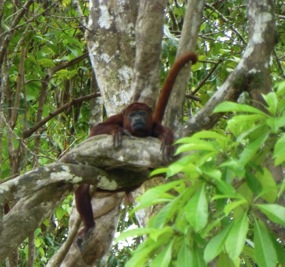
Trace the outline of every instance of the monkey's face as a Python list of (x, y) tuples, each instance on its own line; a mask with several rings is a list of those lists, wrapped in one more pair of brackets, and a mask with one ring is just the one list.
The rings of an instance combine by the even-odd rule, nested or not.
[(147, 118), (148, 114), (146, 111), (142, 110), (136, 110), (138, 111), (133, 111), (128, 114), (128, 118), (131, 126), (132, 131), (136, 132), (137, 131), (145, 131), (143, 130), (147, 129)]
[(152, 127), (151, 114), (149, 114), (149, 112), (145, 110), (134, 110), (126, 114), (127, 118), (126, 118), (128, 126), (127, 128), (132, 135), (140, 137), (148, 136), (150, 135), (150, 131)]

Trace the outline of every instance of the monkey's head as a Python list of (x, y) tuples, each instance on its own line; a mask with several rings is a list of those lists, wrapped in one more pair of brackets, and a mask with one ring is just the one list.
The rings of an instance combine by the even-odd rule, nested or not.
[(152, 129), (153, 125), (152, 116), (152, 112), (151, 108), (147, 105), (143, 103), (135, 102), (127, 107), (123, 112), (124, 120), (124, 128), (129, 131), (132, 135), (140, 137), (151, 136)]

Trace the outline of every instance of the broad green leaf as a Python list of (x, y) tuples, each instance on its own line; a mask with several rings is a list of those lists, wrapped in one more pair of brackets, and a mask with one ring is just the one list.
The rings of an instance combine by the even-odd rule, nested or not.
[(248, 105), (244, 104), (240, 104), (232, 102), (225, 101), (217, 106), (214, 110), (214, 113), (223, 112), (243, 112), (256, 114), (260, 114), (266, 116), (267, 116), (265, 113), (258, 109)]
[(239, 199), (241, 200), (231, 202), (226, 205), (224, 209), (225, 214), (228, 215), (229, 215), (230, 212), (234, 209), (238, 207), (247, 203), (248, 202), (244, 199)]
[(193, 253), (190, 248), (187, 244), (185, 240), (182, 244), (178, 253), (177, 259), (176, 266), (183, 267), (187, 267), (191, 266), (191, 265), (193, 261)]
[(276, 267), (277, 263), (277, 257), (275, 249), (268, 231), (267, 228), (262, 221), (259, 221), (255, 220), (254, 225), (254, 248), (256, 260), (259, 267)]
[(135, 210), (149, 206), (157, 203), (168, 202), (175, 197), (168, 193), (167, 192), (175, 187), (175, 186), (180, 184), (182, 182), (180, 181), (173, 181), (150, 189), (145, 192), (139, 199), (139, 204), (135, 209)]
[(223, 145), (226, 143), (227, 139), (225, 135), (224, 134), (220, 134), (214, 131), (209, 131), (205, 130), (196, 133), (190, 137), (186, 137), (182, 138), (177, 141), (178, 144), (189, 143), (196, 143), (197, 140), (209, 139), (210, 140), (215, 141), (221, 145)]
[(154, 228), (136, 228), (138, 229), (134, 229), (128, 230), (124, 232), (120, 233), (120, 234), (115, 240), (116, 243), (120, 241), (124, 240), (130, 237), (135, 237), (149, 234), (150, 233), (156, 231), (156, 229)]
[(210, 240), (206, 247), (204, 251), (204, 258), (207, 263), (214, 259), (216, 257), (220, 254), (224, 247), (227, 236), (231, 228), (231, 226), (229, 225)]
[(194, 244), (193, 253), (193, 262), (192, 266), (199, 267), (207, 267), (206, 263), (203, 257), (201, 248)]
[(245, 166), (256, 154), (257, 152), (267, 139), (269, 135), (267, 132), (263, 134), (258, 138), (254, 141), (248, 144), (245, 148), (240, 155), (240, 162), (241, 166)]
[(159, 174), (163, 174), (167, 172), (167, 168), (159, 168), (154, 170), (153, 170), (150, 175), (151, 176), (155, 176)]
[(285, 148), (284, 150), (285, 144), (285, 134), (283, 134), (278, 140), (275, 145), (274, 149), (273, 156), (275, 159), (275, 165), (278, 165), (284, 162), (285, 162)]
[(279, 98), (283, 97), (281, 98), (283, 98), (285, 94), (285, 81), (280, 81), (282, 82), (277, 83), (277, 92), (276, 92)]
[(263, 119), (264, 119), (264, 116), (259, 114), (248, 114), (244, 115), (236, 115), (231, 118), (228, 122), (228, 127), (226, 127), (230, 130), (233, 130), (235, 134), (236, 135), (242, 131), (244, 130), (248, 130), (252, 131), (252, 126), (254, 126), (256, 122), (258, 122)]
[(271, 117), (266, 120), (267, 125), (271, 128), (271, 129), (273, 133), (277, 133), (281, 130), (279, 129), (285, 126), (285, 117)]
[(262, 95), (264, 99), (267, 104), (267, 105), (266, 109), (273, 115), (275, 115), (277, 110), (278, 100), (277, 96), (275, 92), (271, 92), (265, 95)]
[(184, 166), (179, 162), (175, 162), (171, 164), (167, 169), (167, 176), (170, 177), (180, 172), (182, 172), (185, 167), (186, 166)]
[(173, 241), (164, 248), (163, 248), (161, 252), (157, 255), (149, 266), (152, 267), (168, 267), (171, 261), (172, 257), (172, 255)]
[(55, 65), (54, 61), (52, 59), (44, 58), (43, 59), (39, 59), (38, 62), (38, 64), (45, 68), (54, 67)]
[(179, 146), (176, 152), (177, 154), (185, 152), (194, 151), (192, 150), (203, 151), (216, 151), (216, 148), (209, 142), (200, 140), (195, 143), (190, 143), (182, 145)]
[(145, 267), (146, 265), (146, 263), (150, 257), (150, 253), (151, 254), (165, 244), (165, 240), (161, 238), (156, 242), (150, 239), (147, 240), (143, 243), (137, 248), (136, 252), (131, 258), (125, 265), (125, 267), (135, 267), (133, 266), (140, 267)]
[(176, 214), (179, 208), (181, 208), (179, 205), (175, 210), (173, 207), (175, 202), (177, 201), (172, 201), (160, 209), (158, 213), (149, 220), (149, 226), (153, 227), (158, 228), (164, 227)]
[(219, 179), (215, 180), (215, 182), (214, 182), (219, 191), (225, 195), (228, 195), (233, 197), (237, 197), (235, 189), (232, 186), (232, 185), (222, 180), (217, 180)]
[(277, 186), (272, 174), (267, 168), (263, 168), (262, 172), (258, 172), (256, 175), (256, 177), (261, 185), (262, 186), (262, 190), (260, 193), (261, 197), (265, 199), (266, 201), (270, 202), (274, 202), (276, 199), (278, 194), (277, 190)]
[(285, 208), (277, 204), (259, 204), (257, 205), (256, 205), (271, 221), (281, 225), (285, 226)]
[(230, 258), (235, 262), (241, 253), (245, 244), (245, 242), (249, 226), (247, 214), (245, 213), (243, 217), (238, 219), (235, 219), (233, 225), (228, 233), (225, 245), (227, 253), (228, 253)]
[(185, 203), (187, 203), (193, 193), (195, 189), (195, 186), (194, 186), (190, 188), (181, 193), (171, 201), (162, 207), (156, 215), (152, 217), (149, 221), (149, 225), (158, 228), (165, 226), (168, 222), (173, 220), (173, 218), (176, 218), (178, 212), (185, 207)]
[(202, 185), (200, 189), (196, 192), (190, 200), (185, 208), (187, 212), (186, 217), (189, 222), (196, 232), (200, 231), (202, 229), (206, 226), (208, 219), (208, 204), (206, 195), (205, 190), (205, 185)]
[(227, 253), (221, 253), (218, 258), (216, 267), (236, 267), (232, 261), (229, 257)]

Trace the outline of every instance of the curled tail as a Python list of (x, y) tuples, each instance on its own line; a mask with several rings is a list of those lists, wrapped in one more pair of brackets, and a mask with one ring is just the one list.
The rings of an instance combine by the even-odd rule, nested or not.
[(169, 72), (165, 81), (156, 105), (155, 108), (153, 115), (153, 121), (156, 122), (161, 123), (163, 118), (168, 101), (174, 84), (177, 76), (180, 71), (184, 65), (190, 61), (194, 64), (198, 61), (198, 59), (197, 55), (193, 52), (188, 52), (175, 61), (174, 65), (172, 67)]

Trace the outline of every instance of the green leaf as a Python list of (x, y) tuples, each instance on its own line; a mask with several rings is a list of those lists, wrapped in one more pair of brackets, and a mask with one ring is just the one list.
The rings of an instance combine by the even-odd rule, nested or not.
[(192, 265), (190, 265), (193, 261), (193, 253), (188, 245), (187, 246), (186, 240), (184, 240), (178, 253), (177, 259), (176, 266), (183, 267), (188, 267)]
[(173, 181), (150, 189), (145, 192), (139, 199), (139, 204), (140, 205), (136, 206), (135, 211), (142, 208), (159, 203), (168, 202), (175, 197), (168, 193), (167, 192), (172, 189), (177, 185), (181, 184), (181, 181)]
[(40, 59), (38, 60), (38, 64), (42, 66), (43, 67), (48, 67), (46, 68), (50, 67), (54, 67), (55, 65), (54, 61), (52, 59), (44, 58), (45, 59)]
[(140, 267), (145, 267), (146, 265), (146, 263), (150, 257), (150, 254), (154, 252), (157, 249), (164, 245), (165, 241), (164, 239), (161, 239), (156, 242), (150, 239), (148, 239), (137, 248), (136, 252), (131, 258), (125, 265), (125, 267), (135, 267), (133, 266)]
[(255, 220), (254, 227), (254, 248), (256, 260), (259, 267), (276, 267), (277, 263), (277, 257), (276, 252), (269, 233), (267, 229), (267, 228), (262, 221), (259, 221)]
[(228, 119), (227, 125), (227, 129), (232, 132), (233, 132), (234, 136), (237, 136), (241, 134), (244, 136), (246, 136), (254, 130), (258, 121), (259, 125), (261, 121), (262, 122), (265, 123), (264, 118), (264, 116), (259, 114), (247, 114), (245, 115), (236, 115), (229, 120)]
[(210, 143), (211, 142), (201, 140), (197, 140), (197, 142), (195, 143), (190, 143), (182, 145), (179, 146), (176, 152), (177, 154), (185, 152), (194, 151), (192, 150), (203, 151), (216, 151), (215, 147)]
[(257, 205), (256, 206), (273, 222), (274, 222), (283, 226), (285, 226), (285, 208), (277, 204), (259, 204)]
[(195, 193), (188, 203), (185, 209), (187, 210), (186, 218), (194, 229), (197, 232), (204, 228), (206, 226), (208, 219), (208, 204), (205, 191), (205, 185), (203, 184), (199, 190)]
[(246, 199), (239, 199), (241, 200), (231, 202), (226, 205), (224, 209), (225, 214), (228, 215), (229, 215), (230, 212), (234, 209), (238, 207), (247, 203)]
[(249, 113), (258, 114), (266, 116), (268, 115), (258, 109), (248, 105), (244, 104), (240, 104), (232, 102), (225, 101), (217, 106), (214, 110), (214, 113), (223, 112), (244, 112)]
[(245, 166), (256, 154), (257, 152), (267, 139), (270, 133), (266, 132), (262, 134), (261, 135), (261, 136), (254, 141), (248, 144), (245, 148), (240, 155), (240, 161), (241, 166)]
[(265, 95), (263, 95), (263, 97), (267, 104), (267, 107), (266, 107), (269, 112), (273, 115), (275, 115), (277, 110), (278, 103), (278, 99), (276, 94), (275, 92), (271, 92)]
[(242, 251), (245, 244), (245, 242), (249, 226), (247, 214), (245, 213), (243, 217), (235, 220), (233, 225), (228, 233), (225, 245), (227, 253), (228, 253), (230, 258), (234, 261), (238, 258)]
[(159, 168), (154, 170), (153, 170), (150, 175), (151, 176), (155, 176), (159, 174), (165, 174), (167, 172), (167, 168)]
[(210, 240), (206, 247), (204, 251), (204, 258), (207, 263), (214, 259), (214, 258), (220, 254), (224, 247), (225, 242), (228, 234), (231, 228), (231, 226), (229, 225)]
[(134, 229), (128, 230), (124, 232), (120, 233), (120, 234), (115, 240), (116, 243), (120, 241), (124, 240), (131, 237), (135, 237), (149, 234), (150, 233), (156, 231), (156, 229), (152, 228), (136, 228), (138, 229)]
[(169, 266), (170, 263), (172, 258), (172, 254), (173, 242), (175, 241), (172, 241), (171, 243), (164, 248), (162, 250), (154, 259), (152, 263), (148, 266), (153, 267), (165, 267)]
[(281, 130), (279, 129), (285, 126), (285, 117), (271, 117), (266, 120), (267, 125), (271, 128), (271, 129), (273, 133), (277, 133)]
[(276, 199), (278, 195), (276, 182), (275, 181), (273, 177), (271, 172), (266, 168), (264, 168), (263, 167), (262, 172), (258, 172), (256, 175), (256, 177), (261, 185), (262, 187), (262, 189), (260, 193), (261, 197), (265, 199), (266, 201), (270, 202), (274, 202)]
[(276, 92), (279, 98), (283, 98), (285, 94), (285, 81), (280, 81), (282, 82), (277, 83), (277, 92)]
[(275, 165), (279, 165), (284, 162), (285, 162), (285, 148), (284, 150), (285, 144), (285, 134), (283, 134), (278, 140), (275, 145), (274, 148), (273, 156), (275, 159)]
[[(219, 257), (217, 261), (216, 267), (236, 267), (232, 261), (229, 257), (228, 254), (224, 253), (221, 253), (219, 256)], [(239, 264), (238, 266), (240, 266)]]
[(219, 191), (225, 195), (228, 195), (233, 197), (237, 197), (237, 195), (235, 190), (232, 185), (222, 180), (218, 180), (218, 179), (214, 181), (215, 184)]
[(207, 267), (206, 264), (206, 263), (203, 257), (201, 248), (194, 244), (193, 255), (193, 261), (192, 266), (199, 267)]

